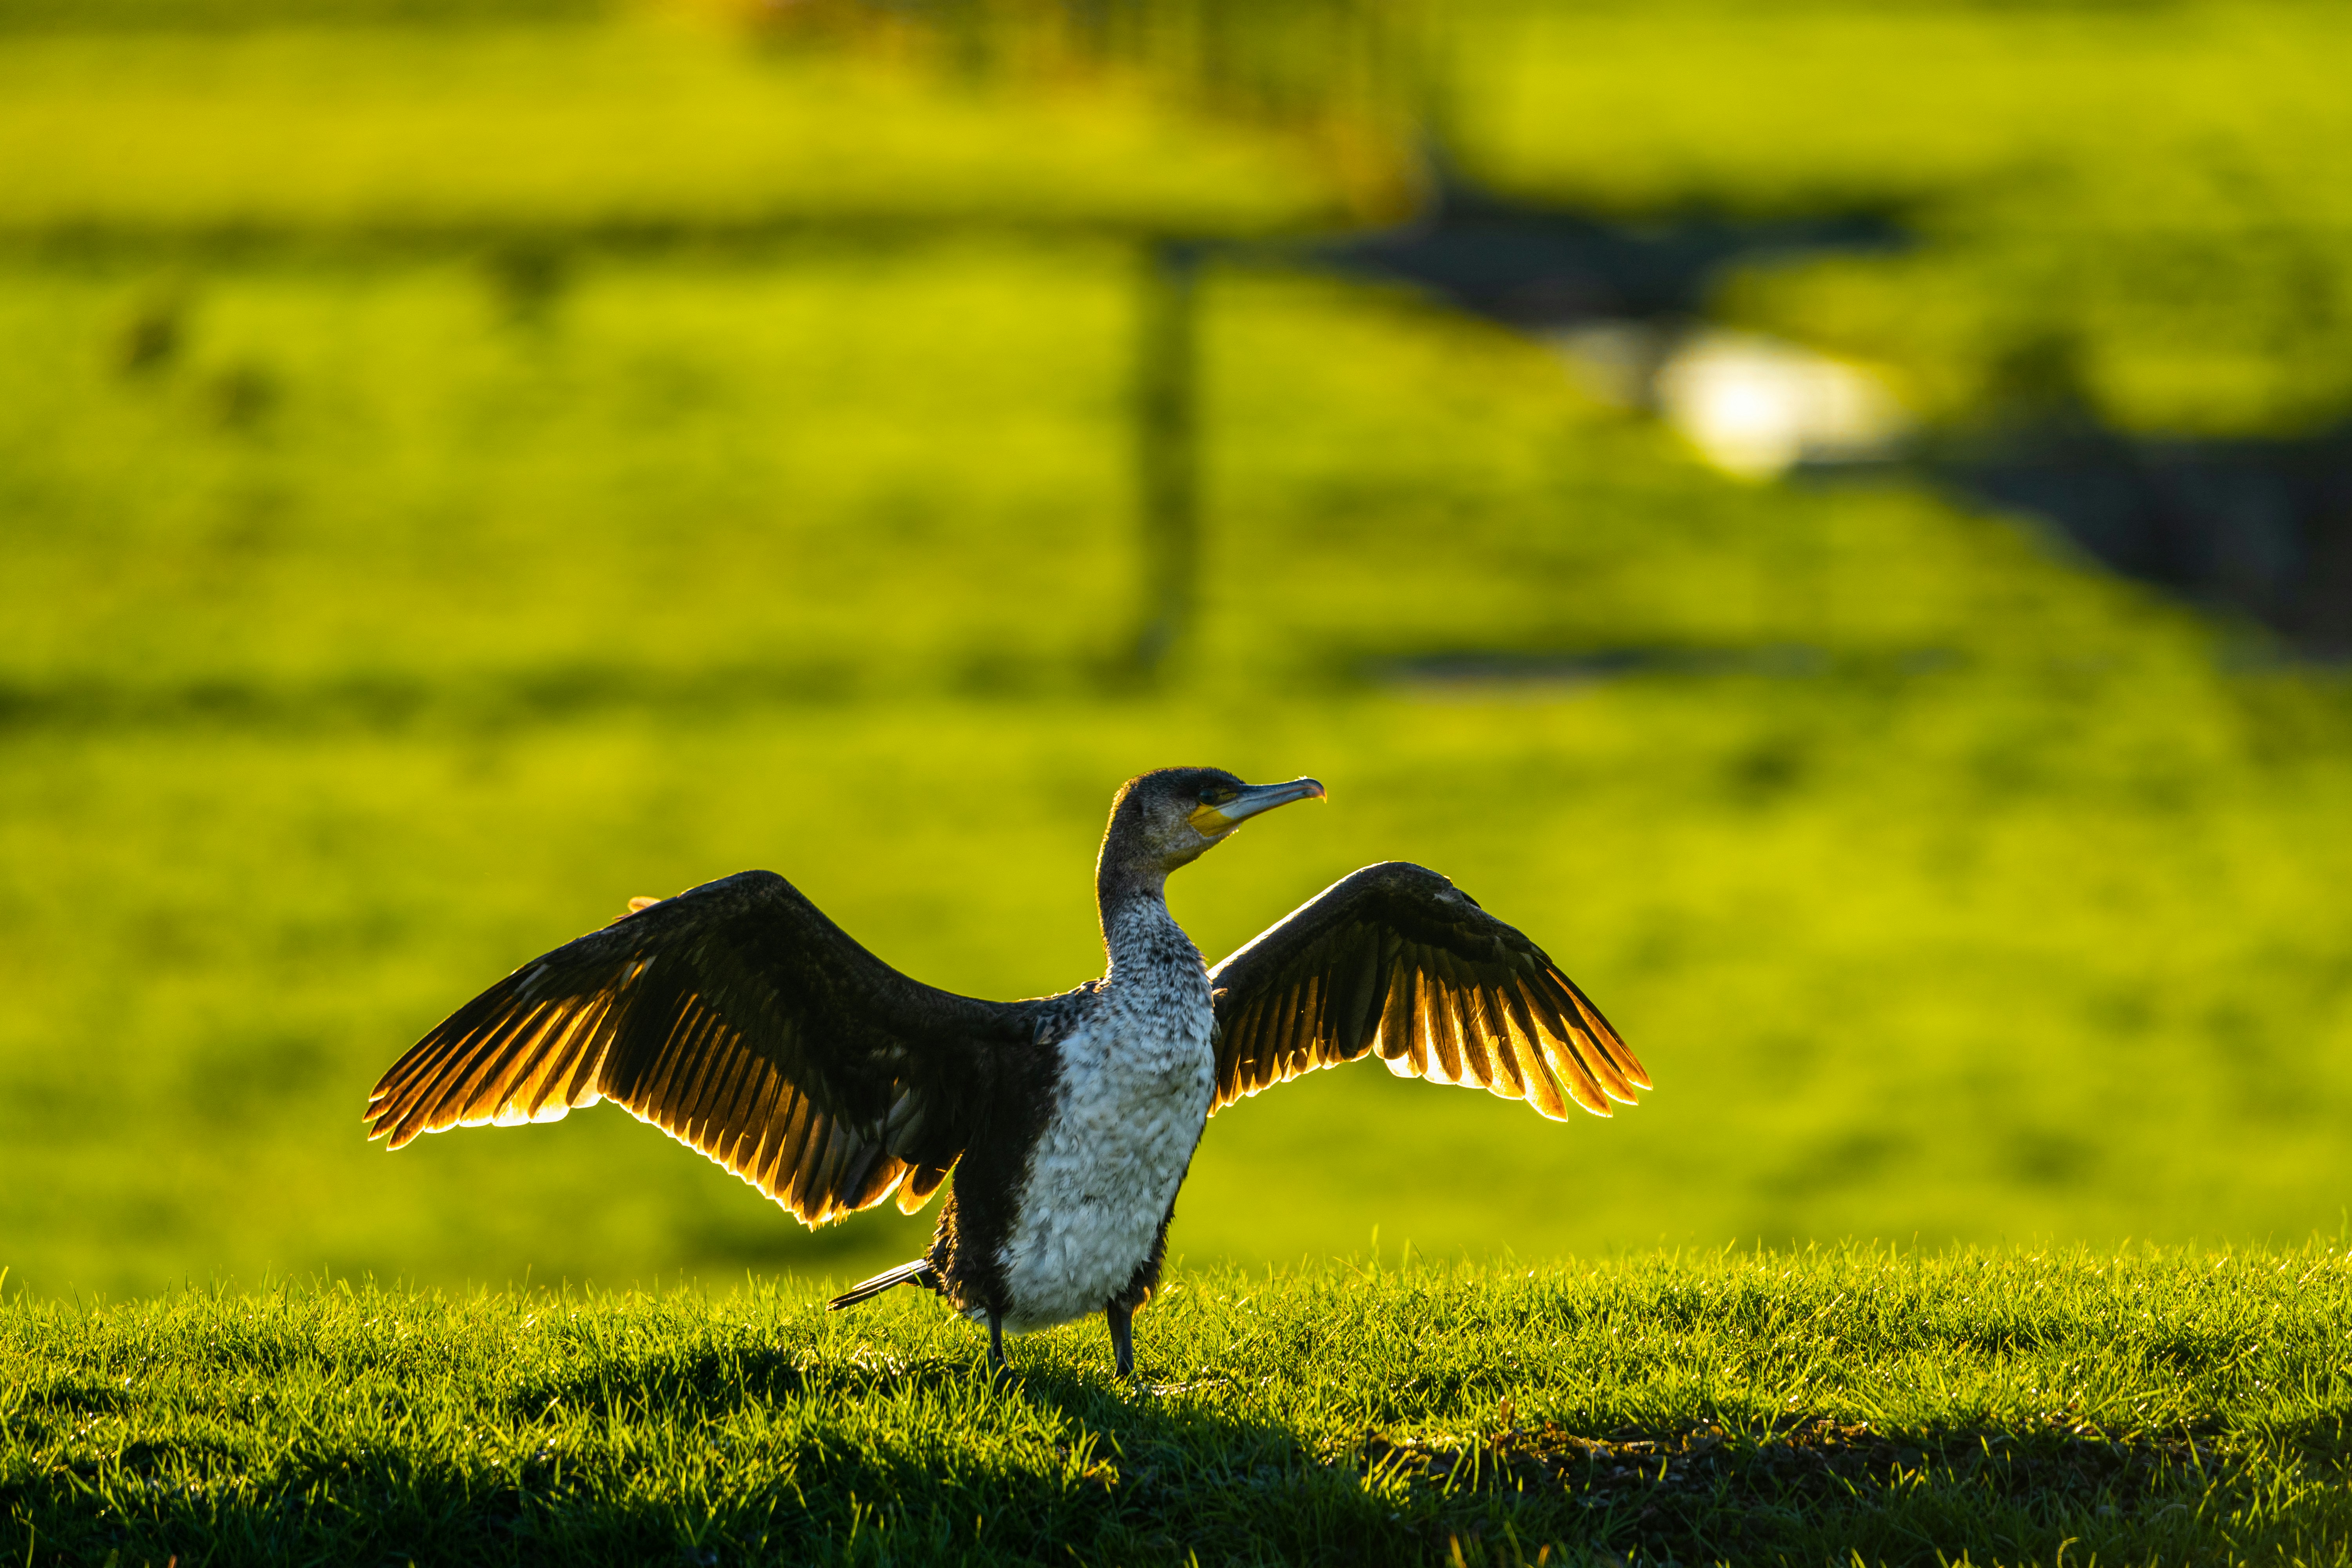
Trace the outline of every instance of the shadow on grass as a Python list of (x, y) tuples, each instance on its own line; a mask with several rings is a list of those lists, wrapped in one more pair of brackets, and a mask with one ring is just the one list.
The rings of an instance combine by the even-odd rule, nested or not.
[[(1044, 1365), (991, 1376), (975, 1356), (898, 1356), (866, 1350), (846, 1360), (731, 1347), (654, 1356), (531, 1386), (511, 1397), (514, 1418), (740, 1431), (760, 1452), (766, 1480), (743, 1489), (703, 1544), (724, 1559), (786, 1550), (800, 1557), (846, 1561), (935, 1560), (1223, 1561), (1236, 1543), (1272, 1561), (1398, 1561), (1393, 1508), (1368, 1491), (1355, 1466), (1325, 1462), (1284, 1425), (1218, 1409), (1211, 1403)], [(550, 1522), (563, 1551), (646, 1546), (688, 1533), (671, 1498), (607, 1495), (591, 1516), (573, 1509)]]
[[(2070, 1541), (2080, 1552), (2139, 1560), (2195, 1560), (2216, 1548), (2252, 1479), (2246, 1457), (2250, 1434), (2224, 1434), (2217, 1425), (2118, 1431), (2054, 1415), (2030, 1426), (1885, 1430), (1822, 1415), (1792, 1415), (1746, 1429), (1711, 1420), (1589, 1436), (1555, 1424), (1506, 1427), (1469, 1442), (1393, 1440), (1374, 1433), (1361, 1447), (1364, 1465), (1452, 1498), (1509, 1498), (1514, 1542), (1580, 1538), (1556, 1512), (1523, 1505), (1543, 1497), (1589, 1521), (1582, 1540), (1641, 1560), (1735, 1562), (1758, 1558), (1938, 1563), (1967, 1556), (2050, 1560)], [(2258, 1437), (2341, 1480), (2345, 1450), (2340, 1423)], [(2313, 1538), (2341, 1539), (2348, 1511), (2332, 1498), (2342, 1487), (2318, 1488), (2299, 1510)]]
[[(2285, 1472), (2314, 1482), (2301, 1502), (2270, 1494), (2259, 1535), (2343, 1540), (2345, 1431), (2332, 1419), (2289, 1429), (2116, 1431), (2054, 1417), (2029, 1426), (1886, 1431), (1813, 1415), (1746, 1426), (1703, 1419), (1592, 1434), (1553, 1423), (1510, 1425), (1460, 1441), (1367, 1434), (1336, 1452), (1273, 1418), (1224, 1407), (1236, 1386), (1213, 1375), (1160, 1392), (1047, 1365), (990, 1379), (973, 1357), (861, 1352), (845, 1360), (741, 1342), (631, 1352), (454, 1399), (406, 1384), (331, 1417), (332, 1394), (268, 1422), (209, 1419), (188, 1407), (141, 1415), (110, 1386), (60, 1385), (17, 1418), (45, 1424), (49, 1461), (0, 1470), (0, 1519), (21, 1562), (663, 1563), (1489, 1563), (1610, 1561), (1826, 1561), (2052, 1560), (2064, 1542), (2082, 1558), (2186, 1561), (2258, 1545), (2240, 1527), (2247, 1489)], [(2253, 1445), (2291, 1462), (2249, 1468)]]
[(1426, 1555), (1351, 1463), (1325, 1463), (1282, 1425), (1048, 1367), (990, 1378), (970, 1357), (861, 1355), (845, 1361), (741, 1344), (647, 1352), (453, 1401), (405, 1385), (358, 1401), (365, 1414), (331, 1415), (332, 1393), (285, 1421), (130, 1410), (100, 1387), (87, 1407), (69, 1396), (36, 1413), (47, 1460), (0, 1468), (0, 1530), (13, 1532), (4, 1560), (26, 1563), (304, 1562), (450, 1563), (1226, 1562), (1415, 1562)]

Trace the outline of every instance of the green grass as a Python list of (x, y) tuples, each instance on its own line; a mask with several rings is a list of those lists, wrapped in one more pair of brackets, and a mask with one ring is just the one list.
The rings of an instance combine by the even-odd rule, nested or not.
[(1509, 191), (1633, 214), (1694, 208), (1765, 213), (1892, 208), (1918, 224), (1923, 243), (1906, 256), (1765, 265), (1737, 281), (1726, 308), (1745, 322), (1895, 365), (1914, 402), (1937, 416), (1964, 416), (2006, 393), (2020, 355), (2054, 342), (2071, 352), (2083, 393), (2107, 416), (2132, 427), (2202, 432), (2292, 428), (2338, 419), (2352, 400), (2346, 226), (2352, 219), (2352, 117), (2334, 68), (2352, 41), (2341, 9), (2286, 0), (2195, 4), (2011, 7), (1955, 5), (1485, 8), (1458, 29), (1456, 101), (1444, 118), (1472, 171)]
[[(10, 507), (24, 520), (9, 605), (15, 677), (33, 686), (337, 685), (442, 690), (490, 680), (578, 681), (623, 665), (656, 682), (754, 671), (771, 682), (888, 679), (989, 654), (1013, 671), (1089, 646), (1018, 624), (1009, 606), (1116, 579), (1119, 533), (1097, 520), (1122, 500), (1119, 402), (1129, 257), (1120, 247), (971, 245), (887, 250), (818, 246), (770, 264), (591, 267), (519, 305), (495, 268), (460, 264), (101, 275), (41, 270), (15, 274), (1, 308), (26, 347), (7, 401)], [(125, 346), (144, 322), (166, 321), (175, 347), (152, 367), (125, 369)], [(937, 626), (891, 606), (953, 600), (966, 584), (991, 592)], [(1107, 648), (1122, 628), (1117, 611), (1076, 630)], [(365, 592), (319, 592), (351, 574)]]
[(1277, 1274), (1185, 1268), (1139, 1322), (1139, 1387), (1115, 1383), (1098, 1324), (1014, 1342), (1012, 1377), (983, 1375), (980, 1331), (911, 1293), (835, 1316), (805, 1285), (621, 1296), (543, 1290), (439, 1297), (346, 1284), (189, 1291), (122, 1305), (15, 1300), (0, 1310), (0, 1549), (14, 1562), (562, 1562), (1612, 1563), (2339, 1563), (2347, 1557), (2347, 1255), (2317, 1245), (2213, 1254), (2128, 1249), (1664, 1253), (1474, 1271), (1395, 1259)]
[[(1139, 228), (1256, 233), (1375, 206), (1397, 178), (1371, 131), (1210, 120), (1071, 64), (942, 75), (951, 52), (742, 40), (635, 15), (579, 26), (6, 33), (0, 56), (0, 1562), (666, 1560), (1515, 1561), (2336, 1562), (2347, 1556), (2341, 1239), (2352, 1194), (2351, 701), (2343, 684), (1899, 482), (1755, 488), (1707, 474), (1659, 429), (1583, 403), (1543, 349), (1395, 293), (1223, 263), (1203, 281), (1204, 608), (1160, 683), (1121, 673), (1135, 619), (1130, 434)], [(816, 1235), (616, 1110), (425, 1141), (391, 1159), (359, 1137), (365, 1087), (417, 1033), (509, 966), (654, 894), (755, 864), (781, 869), (888, 960), (933, 983), (998, 996), (1066, 987), (1097, 966), (1087, 867), (1117, 781), (1182, 759), (1328, 781), (1333, 805), (1269, 821), (1176, 881), (1176, 912), (1213, 955), (1367, 860), (1432, 863), (1547, 944), (1624, 1028), (1661, 1087), (1614, 1121), (1546, 1125), (1512, 1104), (1349, 1068), (1244, 1102), (1211, 1124), (1177, 1218), (1178, 1273), (1141, 1325), (1147, 1392), (1113, 1387), (1098, 1330), (1026, 1341), (1010, 1385), (975, 1376), (976, 1334), (913, 1297), (827, 1319), (817, 1288), (915, 1252), (929, 1220), (873, 1214)], [(1922, 6), (1907, 14), (1580, 14), (1463, 35), (1462, 148), (1501, 184), (1633, 210), (1903, 200), (1929, 227), (1917, 253), (1746, 274), (1725, 300), (1744, 320), (1905, 365), (1924, 406), (1973, 418), (2021, 349), (2074, 363), (2106, 411), (2144, 425), (2276, 428), (2341, 406), (2334, 13), (2267, 6), (2057, 14)], [(1660, 661), (1610, 681), (1419, 682), (1381, 673), (1421, 654), (1628, 648)], [(112, 21), (199, 20), (205, 5), (115, 0)], [(1821, 1237), (1874, 1237), (1895, 1249), (1717, 1250)]]
[(426, 25), (449, 26), (527, 20), (588, 20), (606, 16), (613, 8), (602, 0), (0, 0), (0, 31), (38, 33), (88, 33), (111, 30), (201, 32), (246, 31), (274, 26)]
[[(536, 690), (740, 687), (754, 696), (1087, 689), (1134, 625), (1129, 398), (1137, 258), (1122, 245), (973, 240), (883, 247), (808, 241), (747, 260), (582, 261), (523, 299), (492, 265), (26, 268), (5, 273), (0, 320), (18, 351), (0, 370), (0, 503), (14, 520), (0, 676), (28, 702), (113, 695), (135, 706), (194, 689), (461, 702), (516, 686)], [(1758, 491), (1700, 473), (1658, 432), (1581, 404), (1542, 349), (1393, 294), (1236, 269), (1206, 287), (1207, 626), (1188, 663), (1259, 691), (1351, 677), (1364, 658), (1464, 647), (1811, 646), (1883, 659), (1940, 650), (1998, 663), (2048, 656), (2198, 658), (2187, 623), (2040, 558), (2030, 543), (1895, 488)]]
[[(164, 30), (0, 31), (0, 237), (44, 247), (250, 247), (257, 240), (553, 246), (752, 236), (818, 226), (969, 225), (1263, 235), (1397, 216), (1422, 177), (1399, 126), (1423, 78), (1431, 118), (1468, 172), (1507, 192), (1612, 212), (1893, 210), (1917, 225), (1922, 243), (1907, 255), (1763, 265), (1736, 279), (1721, 308), (1738, 321), (1893, 366), (1912, 403), (1937, 418), (1965, 418), (2017, 394), (2020, 365), (2055, 363), (2096, 408), (2132, 428), (2210, 432), (2291, 429), (2332, 422), (2352, 401), (2352, 277), (2344, 261), (2352, 134), (2333, 66), (2352, 41), (2337, 9), (2294, 0), (2020, 8), (1935, 4), (1538, 7), (1494, 0), (1414, 21), (1326, 7), (1247, 25), (1196, 9), (1125, 37), (1131, 62), (1108, 68), (1051, 11), (944, 9), (922, 26), (871, 16), (745, 31), (672, 5), (533, 25), (528, 5), (487, 26), (400, 26), (397, 5), (322, 5), (316, 26)], [(205, 4), (119, 0), (119, 19), (208, 16)], [(1255, 103), (1252, 115), (1211, 113), (1221, 91)]]
[(1337, 220), (1350, 209), (1347, 166), (1312, 140), (1255, 132), (1156, 100), (1131, 83), (1074, 71), (995, 83), (959, 76), (930, 49), (845, 50), (823, 34), (758, 41), (663, 12), (593, 24), (301, 27), (223, 32), (0, 33), (0, 236), (22, 243), (459, 239), (672, 238), (823, 224), (1032, 226), (1247, 234)]
[[(2133, 428), (2214, 432), (2290, 429), (2332, 422), (2352, 401), (2352, 276), (2344, 262), (2352, 135), (2334, 68), (2352, 41), (2338, 8), (2294, 0), (2012, 8), (1947, 4), (1537, 7), (1499, 0), (1384, 18), (1343, 4), (1231, 17), (1211, 4), (1092, 34), (1048, 8), (945, 6), (921, 25), (843, 10), (761, 29), (711, 25), (727, 5), (633, 8), (552, 26), (519, 3), (491, 26), (400, 26), (394, 0), (316, 0), (312, 27), (289, 0), (274, 27), (110, 30), (104, 19), (218, 20), (206, 0), (116, 0), (81, 33), (45, 25), (0, 37), (0, 237), (41, 246), (250, 247), (257, 239), (561, 245), (768, 234), (815, 226), (1002, 226), (1262, 235), (1399, 216), (1423, 176), (1398, 126), (1423, 110), (1468, 172), (1504, 191), (1640, 218), (1669, 211), (1892, 210), (1916, 224), (1923, 243), (1908, 255), (1751, 268), (1727, 292), (1723, 310), (1746, 323), (1891, 364), (1922, 412), (1961, 419), (2016, 393), (2020, 364), (2058, 361), (2096, 409)], [(1253, 113), (1210, 112), (1238, 94)]]

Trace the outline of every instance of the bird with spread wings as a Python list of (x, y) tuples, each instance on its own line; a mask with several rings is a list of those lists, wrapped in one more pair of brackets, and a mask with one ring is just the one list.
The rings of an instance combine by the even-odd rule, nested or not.
[[(911, 1214), (935, 1191), (972, 1140), (1004, 1058), (1030, 1043), (1056, 997), (995, 1003), (938, 990), (902, 974), (856, 942), (779, 875), (746, 870), (643, 907), (521, 967), (435, 1028), (382, 1076), (368, 1102), (369, 1134), (396, 1150), (426, 1131), (552, 1121), (608, 1099), (733, 1172), (813, 1227), (890, 1198)], [(1304, 1073), (1374, 1056), (1397, 1075), (1486, 1089), (1558, 1121), (1572, 1105), (1600, 1116), (1652, 1085), (1642, 1065), (1598, 1009), (1538, 945), (1431, 869), (1389, 861), (1344, 878), (1209, 971), (1216, 1020), (1214, 1110)]]
[(1649, 1085), (1642, 1066), (1597, 1008), (1539, 947), (1433, 871), (1400, 861), (1371, 866), (1343, 879), (1214, 967), (1206, 966), (1165, 906), (1166, 877), (1274, 806), (1325, 795), (1315, 779), (1254, 786), (1220, 769), (1175, 769), (1139, 775), (1116, 796), (1097, 872), (1108, 972), (1065, 994), (1015, 1002), (983, 1001), (920, 984), (867, 952), (779, 875), (747, 870), (664, 900), (636, 900), (628, 915), (522, 966), (436, 1027), (383, 1076), (367, 1107), (371, 1132), (394, 1148), (446, 1127), (549, 1121), (607, 1098), (724, 1166), (813, 1226), (891, 1198), (910, 1214), (955, 1173), (929, 1254), (854, 1287), (834, 1304), (845, 1307), (901, 1282), (927, 1287), (991, 1330), (991, 1357), (1003, 1363), (1003, 1335), (1106, 1312), (1122, 1375), (1133, 1365), (1129, 1321), (1158, 1281), (1173, 1204), (1206, 1122), (1217, 1109), (1306, 1072), (1375, 1055), (1398, 1074), (1485, 1089), (1560, 1120), (1573, 1105), (1601, 1116)]

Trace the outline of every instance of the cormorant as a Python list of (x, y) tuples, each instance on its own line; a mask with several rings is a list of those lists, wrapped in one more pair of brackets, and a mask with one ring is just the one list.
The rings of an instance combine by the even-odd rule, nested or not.
[(737, 1173), (813, 1227), (891, 1197), (909, 1214), (955, 1172), (929, 1254), (859, 1284), (831, 1305), (843, 1308), (901, 1282), (927, 1287), (989, 1331), (991, 1362), (1003, 1365), (1003, 1336), (1106, 1313), (1120, 1376), (1132, 1374), (1131, 1316), (1158, 1281), (1174, 1198), (1211, 1113), (1297, 1074), (1375, 1054), (1396, 1074), (1485, 1088), (1561, 1120), (1571, 1103), (1601, 1116), (1650, 1080), (1596, 1007), (1536, 944), (1432, 870), (1405, 862), (1377, 863), (1343, 879), (1211, 969), (1169, 913), (1165, 879), (1263, 811), (1326, 794), (1313, 778), (1255, 787), (1222, 769), (1176, 767), (1132, 778), (1115, 796), (1096, 875), (1108, 973), (1060, 995), (1000, 1004), (932, 989), (898, 973), (859, 945), (777, 874), (745, 870), (663, 900), (634, 900), (630, 914), (525, 964), (446, 1019), (383, 1075), (365, 1118), (392, 1148), (449, 1127), (549, 1121), (608, 1098)]

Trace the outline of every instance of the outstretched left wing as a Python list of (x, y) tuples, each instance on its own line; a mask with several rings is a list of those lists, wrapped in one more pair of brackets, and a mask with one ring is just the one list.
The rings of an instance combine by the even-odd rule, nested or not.
[(1219, 1031), (1215, 1109), (1311, 1070), (1377, 1054), (1394, 1074), (1483, 1088), (1503, 1098), (1524, 1100), (1547, 1118), (1565, 1119), (1570, 1101), (1593, 1114), (1609, 1115), (1611, 1100), (1631, 1104), (1650, 1081), (1639, 1061), (1584, 994), (1525, 934), (1491, 916), (1439, 873), (1408, 862), (1370, 866), (1338, 882), (1210, 971)]
[(370, 1134), (397, 1149), (418, 1135), (454, 1127), (547, 1121), (608, 1098), (733, 1172), (813, 1226), (898, 1194), (908, 1213), (941, 1183), (971, 1139), (998, 1063), (1033, 1037), (1034, 1003), (993, 1003), (938, 990), (907, 977), (857, 943), (779, 875), (748, 870), (655, 902), (525, 964), (439, 1024), (385, 1072), (369, 1098)]

